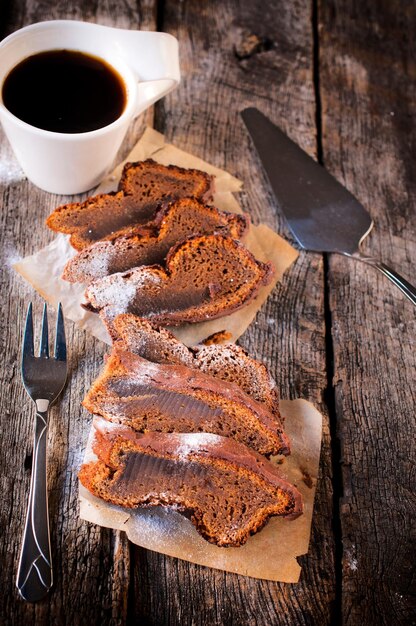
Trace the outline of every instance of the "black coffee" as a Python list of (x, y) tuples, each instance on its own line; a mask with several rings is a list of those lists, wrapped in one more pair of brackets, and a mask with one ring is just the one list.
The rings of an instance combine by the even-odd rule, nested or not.
[(7, 109), (17, 117), (27, 123), (45, 130), (64, 133), (83, 133), (101, 128), (115, 121), (123, 112), (126, 102), (126, 89), (123, 81), (117, 72), (103, 60), (82, 52), (67, 50), (53, 50), (33, 55), (25, 59), (12, 69), (6, 78), (2, 92), (3, 102)]

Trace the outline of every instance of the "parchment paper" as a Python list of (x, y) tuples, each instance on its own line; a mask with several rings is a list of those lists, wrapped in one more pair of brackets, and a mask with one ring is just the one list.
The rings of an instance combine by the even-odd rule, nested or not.
[[(220, 548), (210, 544), (199, 535), (191, 522), (175, 511), (166, 510), (161, 507), (131, 511), (118, 506), (105, 503), (92, 495), (80, 484), (80, 518), (102, 526), (125, 531), (130, 540), (139, 546), (199, 564), (256, 578), (292, 583), (298, 582), (301, 569), (295, 557), (305, 554), (308, 550), (315, 492), (319, 466), (322, 424), (322, 416), (309, 402), (299, 399), (281, 402), (282, 413), (286, 416), (285, 430), (291, 440), (292, 454), (278, 466), (282, 476), (298, 488), (304, 499), (304, 514), (293, 521), (274, 518), (257, 534), (249, 538), (246, 544), (238, 548)], [(84, 460), (86, 462), (96, 458), (91, 449), (93, 433), (91, 432)]]
[[(22, 275), (38, 292), (45, 300), (55, 307), (61, 302), (65, 317), (73, 321), (81, 328), (90, 332), (99, 339), (111, 344), (109, 336), (98, 315), (84, 310), (79, 304), (85, 301), (84, 294), (86, 286), (80, 283), (70, 283), (61, 279), (61, 275), (66, 262), (77, 253), (70, 245), (68, 235), (59, 234), (48, 246), (14, 264), (14, 269)], [(235, 341), (247, 328), (277, 282), (299, 254), (286, 241), (265, 225), (256, 226), (251, 226), (245, 244), (259, 260), (272, 262), (276, 271), (274, 278), (270, 285), (261, 288), (256, 299), (239, 311), (219, 319), (192, 325), (188, 324), (172, 330), (179, 339), (188, 345), (194, 345), (213, 333), (223, 330), (230, 332), (230, 341)], [(135, 161), (151, 158), (164, 165), (173, 164), (183, 167), (193, 167), (207, 172), (215, 176), (215, 191), (213, 204), (221, 209), (233, 212), (241, 213), (241, 209), (233, 194), (241, 189), (242, 183), (228, 173), (165, 142), (164, 136), (153, 129), (148, 127), (124, 163), (120, 164), (114, 171), (97, 189), (94, 193), (104, 193), (116, 189), (123, 165), (127, 161)]]
[[(298, 487), (304, 497), (305, 513), (295, 521), (273, 518), (267, 526), (240, 548), (219, 548), (208, 543), (200, 537), (190, 522), (177, 513), (159, 508), (149, 510), (143, 509), (133, 512), (101, 502), (80, 486), (80, 518), (108, 527), (122, 529), (127, 532), (130, 540), (144, 547), (199, 564), (258, 578), (287, 582), (297, 582), (301, 571), (295, 557), (306, 553), (308, 549), (314, 498), (319, 462), (322, 417), (313, 406), (301, 399), (291, 402), (282, 401), (282, 411), (286, 416), (285, 429), (292, 443), (292, 454), (279, 465), (282, 475)], [(55, 308), (61, 302), (66, 317), (101, 340), (111, 343), (106, 331), (98, 315), (85, 311), (80, 305), (84, 300), (85, 285), (66, 282), (60, 278), (65, 263), (76, 253), (69, 244), (69, 237), (59, 234), (48, 246), (14, 264), (14, 268)], [(276, 270), (273, 283), (261, 289), (255, 301), (230, 316), (204, 323), (184, 326), (174, 330), (176, 336), (188, 345), (194, 345), (212, 333), (223, 330), (230, 332), (230, 341), (234, 341), (244, 332), (275, 285), (299, 254), (284, 240), (265, 225), (251, 227), (245, 243), (258, 259), (272, 262)], [(125, 161), (133, 161), (152, 158), (160, 163), (200, 169), (214, 175), (216, 187), (213, 204), (221, 209), (239, 213), (241, 209), (233, 194), (241, 189), (241, 182), (229, 174), (165, 142), (163, 136), (149, 127)], [(102, 193), (116, 189), (123, 163), (93, 192)], [(93, 432), (91, 432), (84, 460), (92, 459), (91, 444)]]

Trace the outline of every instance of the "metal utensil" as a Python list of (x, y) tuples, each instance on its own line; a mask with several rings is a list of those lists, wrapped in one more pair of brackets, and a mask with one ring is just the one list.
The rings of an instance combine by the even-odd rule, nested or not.
[(28, 308), (22, 352), (22, 379), (27, 392), (36, 405), (36, 411), (31, 482), (27, 513), (16, 583), (21, 596), (27, 601), (36, 602), (45, 596), (53, 584), (47, 492), (46, 458), (48, 418), (49, 407), (57, 399), (63, 388), (67, 377), (66, 346), (62, 308), (59, 303), (57, 320), (54, 358), (49, 357), (48, 325), (46, 303), (44, 306), (40, 344), (39, 357), (34, 357), (32, 303)]
[(286, 218), (292, 233), (303, 248), (310, 251), (339, 253), (361, 261), (376, 268), (388, 278), (416, 305), (416, 288), (396, 272), (377, 259), (361, 255), (359, 246), (374, 225), (369, 214), (353, 195), (320, 165), (316, 162), (257, 109), (249, 108), (242, 111), (241, 115), (256, 148), (273, 190), (278, 204)]

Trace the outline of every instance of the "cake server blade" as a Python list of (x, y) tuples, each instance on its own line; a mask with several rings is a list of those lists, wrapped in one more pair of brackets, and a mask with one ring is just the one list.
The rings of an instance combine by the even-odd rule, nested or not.
[(322, 166), (315, 161), (256, 108), (246, 108), (241, 114), (257, 151), (274, 193), (278, 205), (284, 215), (295, 238), (304, 249), (311, 251), (340, 253), (362, 261), (375, 267), (391, 280), (416, 306), (416, 289), (396, 272), (377, 259), (361, 255), (359, 251), (360, 244), (373, 227), (373, 220), (360, 202)]

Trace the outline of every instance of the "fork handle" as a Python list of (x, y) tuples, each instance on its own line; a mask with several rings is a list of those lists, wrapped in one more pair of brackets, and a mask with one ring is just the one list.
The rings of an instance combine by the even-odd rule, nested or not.
[(35, 424), (32, 471), (26, 520), (19, 563), (17, 579), (17, 587), (22, 598), (30, 602), (36, 602), (42, 599), (48, 592), (53, 583), (48, 509), (46, 463), (48, 412), (49, 400), (36, 400), (37, 409)]

